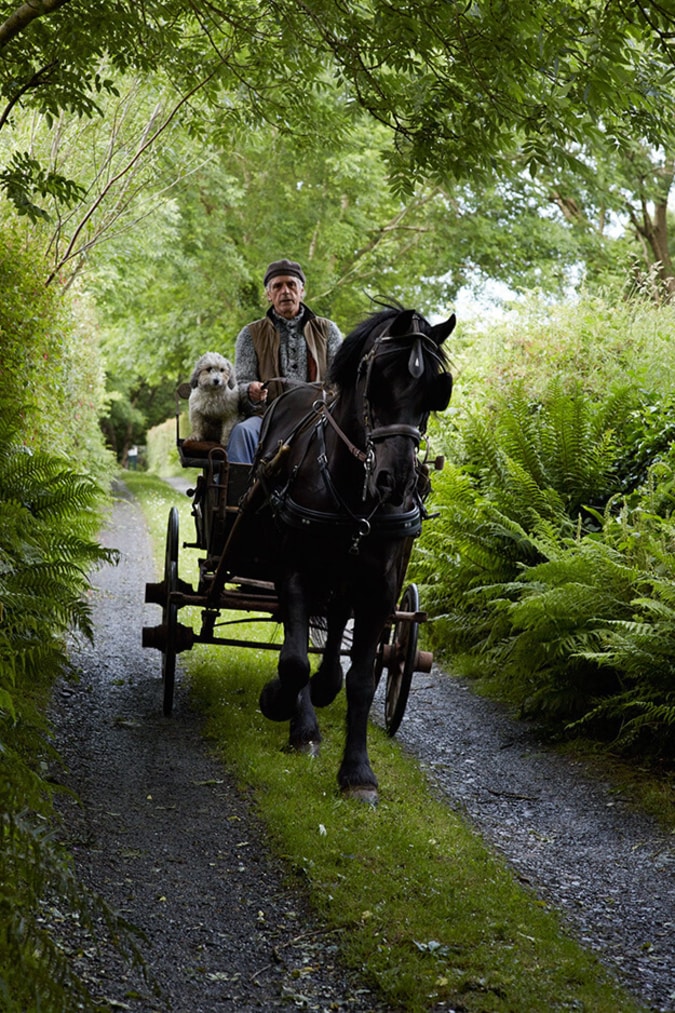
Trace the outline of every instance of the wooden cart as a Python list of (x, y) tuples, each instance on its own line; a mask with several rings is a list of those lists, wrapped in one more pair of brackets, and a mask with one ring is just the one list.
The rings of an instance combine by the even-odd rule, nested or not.
[[(183, 543), (183, 548), (201, 549), (195, 587), (179, 576), (179, 512), (172, 506), (168, 518), (163, 576), (159, 582), (146, 583), (145, 601), (161, 607), (161, 624), (143, 628), (142, 645), (161, 652), (164, 715), (172, 713), (177, 655), (200, 643), (280, 651), (280, 643), (245, 638), (246, 624), (278, 623), (279, 604), (274, 585), (273, 549), (255, 529), (255, 523), (241, 524), (241, 500), (249, 485), (250, 466), (229, 462), (224, 447), (218, 444), (187, 442), (180, 437), (180, 399), (189, 397), (190, 385), (182, 384), (176, 393), (176, 442), (182, 468), (198, 471), (194, 487), (190, 489), (196, 541)], [(426, 614), (420, 611), (418, 589), (412, 582), (403, 588), (405, 572), (401, 573), (400, 605), (385, 625), (377, 651), (373, 674), (377, 685), (386, 670), (384, 724), (390, 737), (398, 730), (406, 708), (413, 672), (430, 672), (433, 654), (418, 649), (419, 624), (426, 620)], [(312, 619), (310, 633), (312, 654), (322, 652), (325, 617), (318, 615)], [(179, 611), (187, 606), (202, 609), (198, 630), (179, 621)], [(343, 642), (342, 653), (348, 657), (350, 648), (348, 629)]]

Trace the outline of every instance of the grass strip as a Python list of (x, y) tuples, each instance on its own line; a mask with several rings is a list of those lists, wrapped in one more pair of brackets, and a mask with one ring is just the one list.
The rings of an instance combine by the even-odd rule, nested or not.
[[(380, 780), (380, 803), (377, 809), (343, 800), (337, 791), (336, 774), (342, 749), (345, 714), (344, 694), (320, 715), (324, 740), (318, 759), (286, 752), (287, 726), (266, 722), (258, 708), (258, 692), (275, 671), (276, 654), (266, 650), (199, 646), (181, 658), (190, 678), (192, 698), (206, 716), (206, 729), (217, 753), (251, 795), (268, 831), (270, 847), (280, 855), (327, 925), (336, 931), (343, 958), (376, 985), (389, 1003), (411, 1013), (450, 1009), (467, 1013), (540, 1013), (544, 1010), (583, 1010), (595, 1013), (630, 1013), (645, 1009), (618, 987), (596, 958), (568, 935), (557, 914), (536, 898), (448, 805), (438, 801), (414, 760), (374, 724), (369, 734), (371, 760)], [(143, 505), (160, 562), (168, 511), (181, 497), (159, 480), (135, 474), (128, 483)], [(194, 582), (197, 569), (187, 550), (179, 560), (180, 577)], [(247, 626), (243, 635), (268, 640), (274, 627), (265, 624), (256, 632)], [(189, 504), (182, 496), (181, 523), (190, 525)]]

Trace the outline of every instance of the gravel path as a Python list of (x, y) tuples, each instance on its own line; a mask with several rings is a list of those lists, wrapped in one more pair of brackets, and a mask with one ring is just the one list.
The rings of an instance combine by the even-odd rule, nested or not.
[(419, 759), (439, 792), (454, 807), (462, 810), (490, 843), (506, 857), (521, 879), (562, 912), (577, 936), (601, 958), (636, 997), (655, 1011), (675, 1011), (675, 836), (659, 829), (650, 819), (634, 811), (611, 787), (586, 774), (581, 764), (547, 751), (537, 739), (536, 731), (511, 719), (500, 705), (475, 696), (463, 683), (447, 677), (434, 666), (431, 675), (414, 675), (409, 703), (396, 739)]
[(93, 607), (96, 646), (82, 645), (70, 655), (82, 674), (78, 686), (60, 685), (54, 704), (55, 743), (69, 768), (65, 781), (83, 803), (65, 797), (61, 805), (66, 817), (66, 839), (82, 878), (147, 936), (146, 954), (156, 993), (140, 973), (130, 972), (109, 948), (100, 953), (72, 942), (73, 956), (95, 995), (112, 1003), (113, 1009), (153, 1013), (243, 1013), (299, 1008), (327, 1013), (384, 1013), (388, 1010), (363, 983), (337, 963), (335, 941), (305, 908), (302, 891), (265, 847), (265, 836), (248, 800), (208, 752), (200, 733), (200, 726), (178, 684), (173, 718), (162, 718), (159, 654), (141, 648), (141, 626), (158, 622), (157, 606), (143, 606), (144, 586), (154, 567), (140, 509), (126, 497), (116, 502), (111, 525), (100, 541), (122, 551), (121, 564), (96, 573)]
[[(150, 969), (161, 992), (155, 994), (140, 976), (122, 967), (112, 953), (85, 952), (76, 958), (96, 994), (137, 1013), (222, 1013), (295, 1008), (356, 1013), (390, 1013), (360, 981), (340, 967), (333, 940), (306, 910), (301, 892), (266, 851), (263, 832), (249, 804), (204, 746), (197, 718), (191, 713), (178, 683), (174, 718), (161, 718), (159, 657), (140, 647), (140, 626), (157, 622), (157, 607), (138, 608), (152, 563), (140, 513), (134, 503), (122, 495), (102, 541), (123, 551), (120, 567), (103, 569), (95, 578), (94, 613), (97, 646), (79, 646), (72, 659), (82, 672), (79, 686), (60, 686), (55, 703), (55, 741), (68, 766), (67, 782), (83, 802), (65, 801), (68, 842), (83, 878), (147, 934)], [(611, 788), (585, 775), (582, 766), (545, 751), (529, 727), (512, 721), (500, 706), (473, 696), (465, 686), (436, 669), (429, 675), (415, 677), (408, 709), (397, 738), (421, 762), (438, 794), (464, 813), (537, 893), (564, 913), (574, 932), (606, 962), (643, 1003), (655, 1011), (675, 1011), (675, 839), (632, 810)]]

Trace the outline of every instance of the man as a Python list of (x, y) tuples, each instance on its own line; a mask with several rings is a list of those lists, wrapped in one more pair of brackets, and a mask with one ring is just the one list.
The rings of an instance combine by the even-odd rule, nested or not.
[(266, 316), (245, 326), (237, 336), (235, 350), (235, 370), (240, 392), (240, 407), (246, 418), (233, 428), (227, 447), (229, 461), (249, 464), (253, 462), (260, 431), (261, 419), (268, 396), (271, 400), (283, 390), (282, 378), (305, 382), (324, 381), (342, 338), (340, 330), (331, 320), (317, 316), (303, 303), (305, 276), (299, 263), (286, 259), (270, 263), (264, 275), (264, 286), (270, 306)]

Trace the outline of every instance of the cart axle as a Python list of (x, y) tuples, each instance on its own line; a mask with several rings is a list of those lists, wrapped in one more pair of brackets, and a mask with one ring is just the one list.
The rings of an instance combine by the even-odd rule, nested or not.
[(151, 604), (156, 604), (164, 607), (167, 603), (170, 594), (178, 591), (184, 595), (194, 595), (194, 591), (191, 585), (187, 582), (176, 577), (174, 591), (170, 588), (165, 579), (159, 582), (147, 582), (145, 586), (145, 602)]
[[(412, 671), (427, 674), (431, 671), (433, 660), (433, 652), (418, 650), (415, 655), (412, 661)], [(382, 647), (382, 662), (384, 667), (388, 668), (399, 663), (399, 650), (396, 644), (387, 644)]]
[[(163, 652), (167, 649), (169, 637), (169, 630), (166, 623), (152, 627), (142, 627), (142, 646), (156, 649)], [(175, 623), (175, 652), (180, 653), (192, 649), (195, 641), (193, 628), (180, 623)]]

